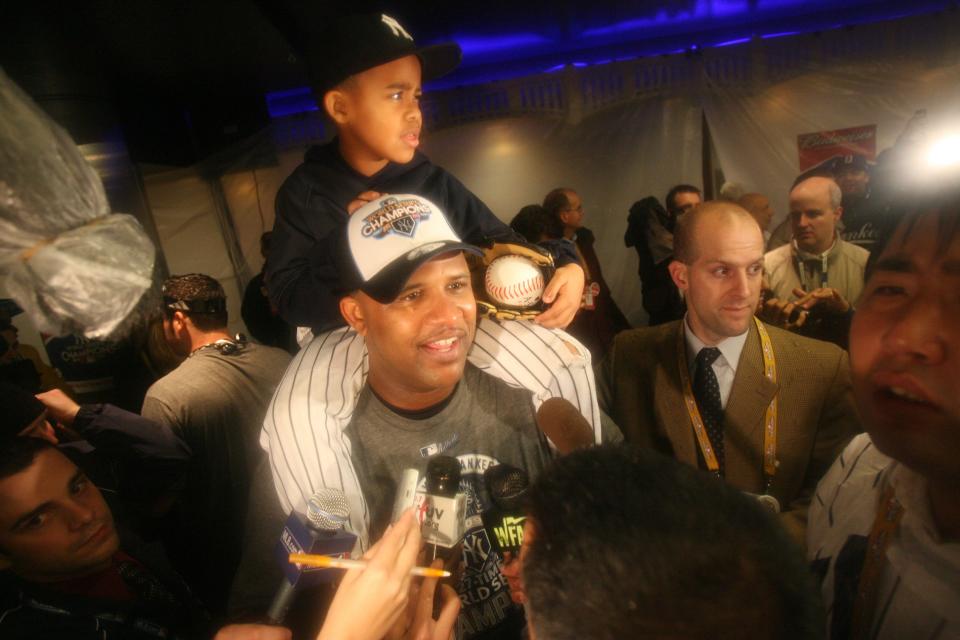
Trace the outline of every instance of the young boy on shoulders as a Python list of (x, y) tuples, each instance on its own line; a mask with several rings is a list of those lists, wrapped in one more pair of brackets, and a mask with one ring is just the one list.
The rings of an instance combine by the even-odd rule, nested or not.
[[(483, 246), (495, 241), (523, 242), (487, 206), (452, 175), (430, 162), (418, 149), (423, 120), (420, 108), (421, 82), (446, 74), (459, 64), (461, 51), (455, 42), (418, 48), (409, 33), (394, 19), (384, 14), (365, 14), (340, 18), (312, 42), (305, 55), (320, 106), (337, 129), (337, 138), (326, 144), (309, 149), (303, 162), (283, 184), (277, 196), (272, 256), (267, 270), (267, 290), (283, 318), (293, 324), (312, 328), (315, 333), (342, 325), (338, 307), (340, 278), (333, 260), (350, 214), (359, 206), (385, 193), (413, 193), (431, 200), (446, 212), (456, 233), (466, 242)], [(542, 327), (555, 328), (568, 326), (579, 308), (584, 277), (572, 247), (554, 256), (558, 267), (542, 298), (551, 307), (535, 319)]]

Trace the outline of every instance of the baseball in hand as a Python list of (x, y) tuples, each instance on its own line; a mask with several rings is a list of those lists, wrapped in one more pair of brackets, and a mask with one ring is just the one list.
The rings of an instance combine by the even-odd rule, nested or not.
[(540, 300), (544, 289), (544, 280), (540, 268), (527, 258), (516, 255), (506, 255), (497, 258), (491, 262), (486, 271), (485, 282), (486, 291), (495, 302), (508, 306), (522, 308), (531, 306)]

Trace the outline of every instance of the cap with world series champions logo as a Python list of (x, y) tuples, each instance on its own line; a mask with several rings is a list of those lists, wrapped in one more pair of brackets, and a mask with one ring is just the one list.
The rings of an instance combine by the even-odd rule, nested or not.
[(441, 254), (459, 251), (482, 255), (482, 251), (476, 246), (463, 242), (452, 228), (444, 213), (437, 205), (420, 196), (408, 194), (394, 194), (380, 197), (355, 211), (350, 217), (343, 246), (345, 250), (339, 261), (344, 284), (350, 290), (358, 289), (383, 304), (394, 301), (412, 274), (424, 263)]

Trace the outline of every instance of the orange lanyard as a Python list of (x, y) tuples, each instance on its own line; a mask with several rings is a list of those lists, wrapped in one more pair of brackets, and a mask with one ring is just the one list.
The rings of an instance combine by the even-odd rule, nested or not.
[[(692, 423), (700, 450), (709, 470), (719, 476), (719, 464), (708, 436), (693, 393), (689, 372), (683, 326), (678, 334), (677, 348), (678, 352), (678, 362), (686, 407)], [(778, 406), (778, 394), (775, 394), (766, 410), (764, 422), (764, 440), (763, 444), (765, 491), (769, 491), (770, 486), (777, 469), (776, 448)], [(774, 383), (778, 382), (775, 358), (769, 335), (761, 321), (754, 317), (760, 339), (765, 376)]]
[(895, 497), (893, 486), (887, 486), (880, 500), (880, 505), (870, 533), (865, 560), (859, 582), (857, 595), (854, 606), (851, 631), (853, 639), (864, 639), (868, 637), (878, 594), (879, 584), (886, 558), (886, 551), (898, 527), (904, 512), (903, 507)]

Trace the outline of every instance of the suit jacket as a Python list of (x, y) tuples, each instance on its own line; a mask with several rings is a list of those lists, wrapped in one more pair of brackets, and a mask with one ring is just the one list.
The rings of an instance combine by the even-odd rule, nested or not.
[[(778, 469), (769, 492), (782, 504), (784, 524), (803, 542), (807, 507), (817, 483), (849, 440), (861, 428), (852, 395), (847, 353), (832, 344), (799, 336), (767, 325), (776, 359), (778, 382), (774, 384), (763, 375), (763, 363), (758, 331), (752, 322), (724, 414), (726, 482), (743, 491), (762, 494), (764, 487), (762, 447), (764, 413), (774, 395), (779, 391), (777, 438)], [(626, 441), (654, 448), (692, 466), (698, 466), (698, 444), (685, 406), (679, 374), (676, 342), (678, 332), (682, 332), (682, 320), (663, 325), (619, 333), (607, 357), (598, 367), (597, 382), (600, 407), (620, 426)]]

